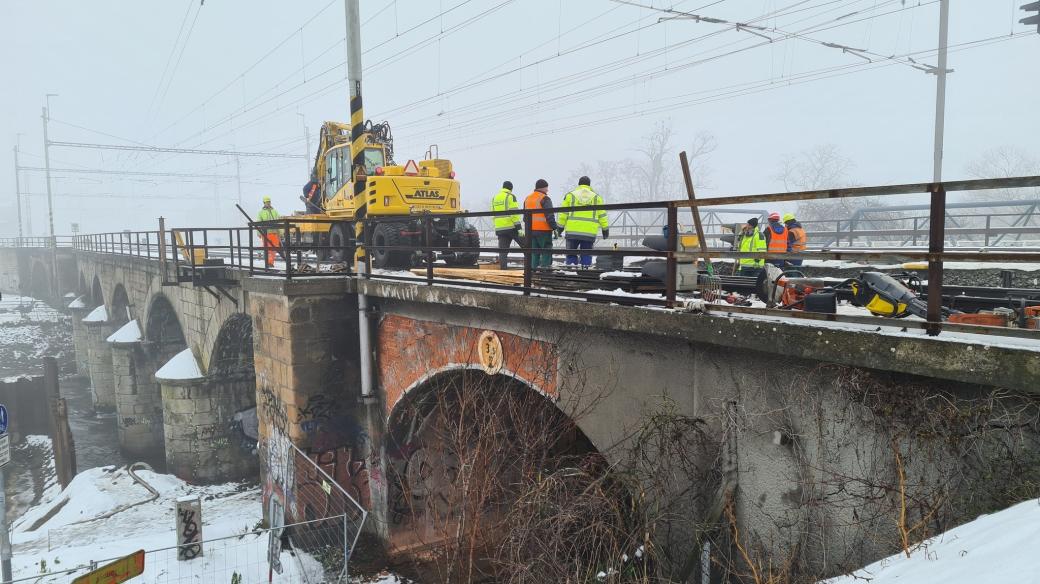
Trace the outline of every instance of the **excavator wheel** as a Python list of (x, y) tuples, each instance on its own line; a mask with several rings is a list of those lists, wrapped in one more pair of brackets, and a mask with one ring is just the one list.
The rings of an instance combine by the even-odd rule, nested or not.
[(314, 233), (312, 237), (312, 245), (314, 245), (314, 251), (316, 256), (319, 261), (329, 261), (332, 256), (332, 252), (328, 246), (329, 236), (319, 233)]
[(409, 254), (407, 252), (379, 249), (378, 246), (402, 246), (402, 239), (401, 232), (403, 225), (399, 223), (381, 222), (376, 225), (373, 232), (371, 241), (373, 248), (369, 251), (372, 259), (372, 267), (380, 269), (391, 268), (410, 268)]
[[(450, 266), (471, 266), (477, 264), (479, 257), (479, 251), (474, 250), (480, 247), (480, 239), (479, 232), (471, 229), (455, 233), (449, 240), (449, 247), (461, 249), (459, 251), (449, 252), (444, 255), (445, 263)], [(472, 251), (461, 251), (466, 249), (475, 249)]]
[[(331, 248), (328, 252), (332, 261), (339, 262), (348, 262), (352, 260), (354, 253), (353, 245), (351, 245), (352, 238), (351, 229), (351, 224), (347, 223), (334, 223), (331, 227), (329, 235), (329, 244)], [(319, 258), (321, 253), (319, 250)]]

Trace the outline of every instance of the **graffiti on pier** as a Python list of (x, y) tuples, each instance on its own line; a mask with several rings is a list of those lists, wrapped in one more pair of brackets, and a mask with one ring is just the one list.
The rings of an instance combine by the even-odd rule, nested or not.
[(297, 464), (295, 510), (298, 520), (311, 520), (325, 515), (321, 514), (342, 512), (329, 491), (326, 478), (318, 468), (330, 477), (364, 508), (370, 508), (369, 472), (367, 462), (350, 447), (341, 447), (336, 449), (308, 455), (315, 465)]
[(308, 436), (312, 452), (325, 452), (346, 446), (360, 446), (367, 442), (368, 436), (361, 424), (352, 416), (344, 411), (343, 402), (322, 394), (318, 394), (309, 397), (306, 405), (298, 410), (297, 421), (302, 431)]
[(264, 467), (262, 489), (262, 493), (264, 501), (277, 500), (281, 509), (290, 509), (294, 501), (294, 493), (293, 484), (294, 466), (291, 452), (292, 448), (286, 434), (275, 431), (261, 443), (261, 460)]
[(284, 434), (287, 432), (288, 424), (288, 418), (285, 405), (269, 384), (265, 383), (262, 375), (257, 386), (257, 394), (258, 412), (267, 423), (274, 429)]

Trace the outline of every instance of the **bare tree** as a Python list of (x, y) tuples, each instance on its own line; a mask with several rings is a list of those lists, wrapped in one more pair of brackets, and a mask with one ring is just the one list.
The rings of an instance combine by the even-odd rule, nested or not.
[[(853, 187), (857, 184), (852, 175), (855, 169), (855, 162), (843, 153), (836, 144), (821, 144), (795, 154), (788, 155), (781, 163), (776, 179), (781, 181), (789, 192)], [(819, 231), (831, 232), (845, 220), (853, 218), (859, 209), (884, 206), (884, 201), (878, 197), (804, 200), (798, 203), (796, 215), (810, 233)], [(894, 213), (872, 213), (862, 219), (864, 224), (877, 229), (894, 229), (902, 227), (901, 217)]]
[[(967, 164), (966, 169), (970, 176), (981, 179), (998, 178), (1005, 178), (1040, 174), (1040, 159), (1021, 148), (1015, 146), (1005, 145), (988, 150), (978, 157)], [(1040, 198), (1040, 187), (1016, 189), (1003, 189), (973, 192), (968, 195), (970, 199), (981, 201), (1007, 201)]]
[[(639, 147), (635, 148), (636, 156), (614, 161), (600, 161), (594, 166), (584, 162), (571, 173), (574, 183), (582, 175), (590, 176), (594, 188), (611, 202), (631, 202), (660, 201), (683, 198), (681, 173), (677, 160), (679, 148), (675, 145), (678, 140), (671, 119), (659, 121), (644, 137)], [(694, 169), (695, 187), (708, 187), (706, 179), (711, 173), (705, 162), (718, 146), (717, 138), (707, 132), (698, 132), (686, 149)]]

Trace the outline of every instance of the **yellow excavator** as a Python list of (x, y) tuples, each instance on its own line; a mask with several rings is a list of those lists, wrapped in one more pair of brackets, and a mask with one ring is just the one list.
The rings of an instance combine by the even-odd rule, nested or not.
[[(454, 248), (435, 255), (451, 266), (476, 265), (480, 241), (478, 231), (457, 215), (461, 212), (460, 185), (455, 176), (451, 161), (439, 158), (436, 146), (432, 146), (421, 161), (410, 160), (402, 165), (394, 163), (392, 134), (386, 121), (380, 124), (364, 123), (359, 140), (351, 140), (351, 128), (345, 124), (330, 121), (323, 124), (310, 185), (316, 190), (303, 197), (309, 212), (294, 218), (336, 219), (333, 223), (300, 223), (300, 246), (312, 245), (320, 259), (347, 261), (352, 257), (363, 258), (363, 235), (357, 220), (366, 217), (397, 218), (370, 225), (372, 265), (376, 268), (408, 268), (425, 259), (417, 252), (382, 250), (377, 246), (418, 246), (424, 242), (425, 216), (432, 216), (430, 246)], [(357, 143), (357, 152), (351, 151)]]
[[(311, 179), (305, 189), (306, 212), (296, 218), (334, 219), (332, 223), (300, 223), (299, 246), (312, 245), (319, 258), (337, 261), (365, 260), (365, 241), (370, 242), (372, 266), (376, 268), (408, 268), (424, 260), (423, 254), (404, 250), (384, 250), (377, 246), (418, 246), (427, 241), (426, 224), (433, 223), (428, 238), (429, 246), (450, 248), (434, 255), (449, 265), (476, 265), (478, 258), (479, 232), (461, 218), (460, 186), (450, 160), (440, 158), (437, 146), (431, 146), (423, 159), (395, 164), (391, 129), (387, 123), (374, 124), (364, 118), (361, 95), (361, 50), (358, 0), (346, 0), (348, 82), (350, 93), (350, 123), (325, 122), (322, 127)], [(388, 218), (368, 225), (372, 233), (363, 233), (363, 218)]]

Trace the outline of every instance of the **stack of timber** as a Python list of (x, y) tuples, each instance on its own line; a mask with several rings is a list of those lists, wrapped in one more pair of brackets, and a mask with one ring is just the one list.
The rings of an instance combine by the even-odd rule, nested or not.
[[(443, 278), (462, 279), (482, 282), (503, 285), (512, 285), (523, 286), (524, 274), (522, 270), (481, 269), (463, 268), (442, 268), (438, 267), (433, 270), (434, 278)], [(420, 268), (410, 270), (414, 274), (420, 276), (426, 276), (428, 270)]]
[[(634, 278), (609, 278), (601, 279), (602, 270), (589, 269), (577, 271), (560, 270), (535, 272), (532, 277), (533, 285), (540, 288), (572, 291), (611, 290), (619, 288), (629, 292), (658, 292), (663, 290), (663, 282), (634, 273)], [(434, 268), (433, 273), (434, 278), (463, 279), (500, 285), (523, 286), (523, 271), (517, 269), (507, 270), (484, 268), (479, 269), (465, 268)], [(426, 277), (426, 269), (420, 268), (411, 270), (413, 274)]]

